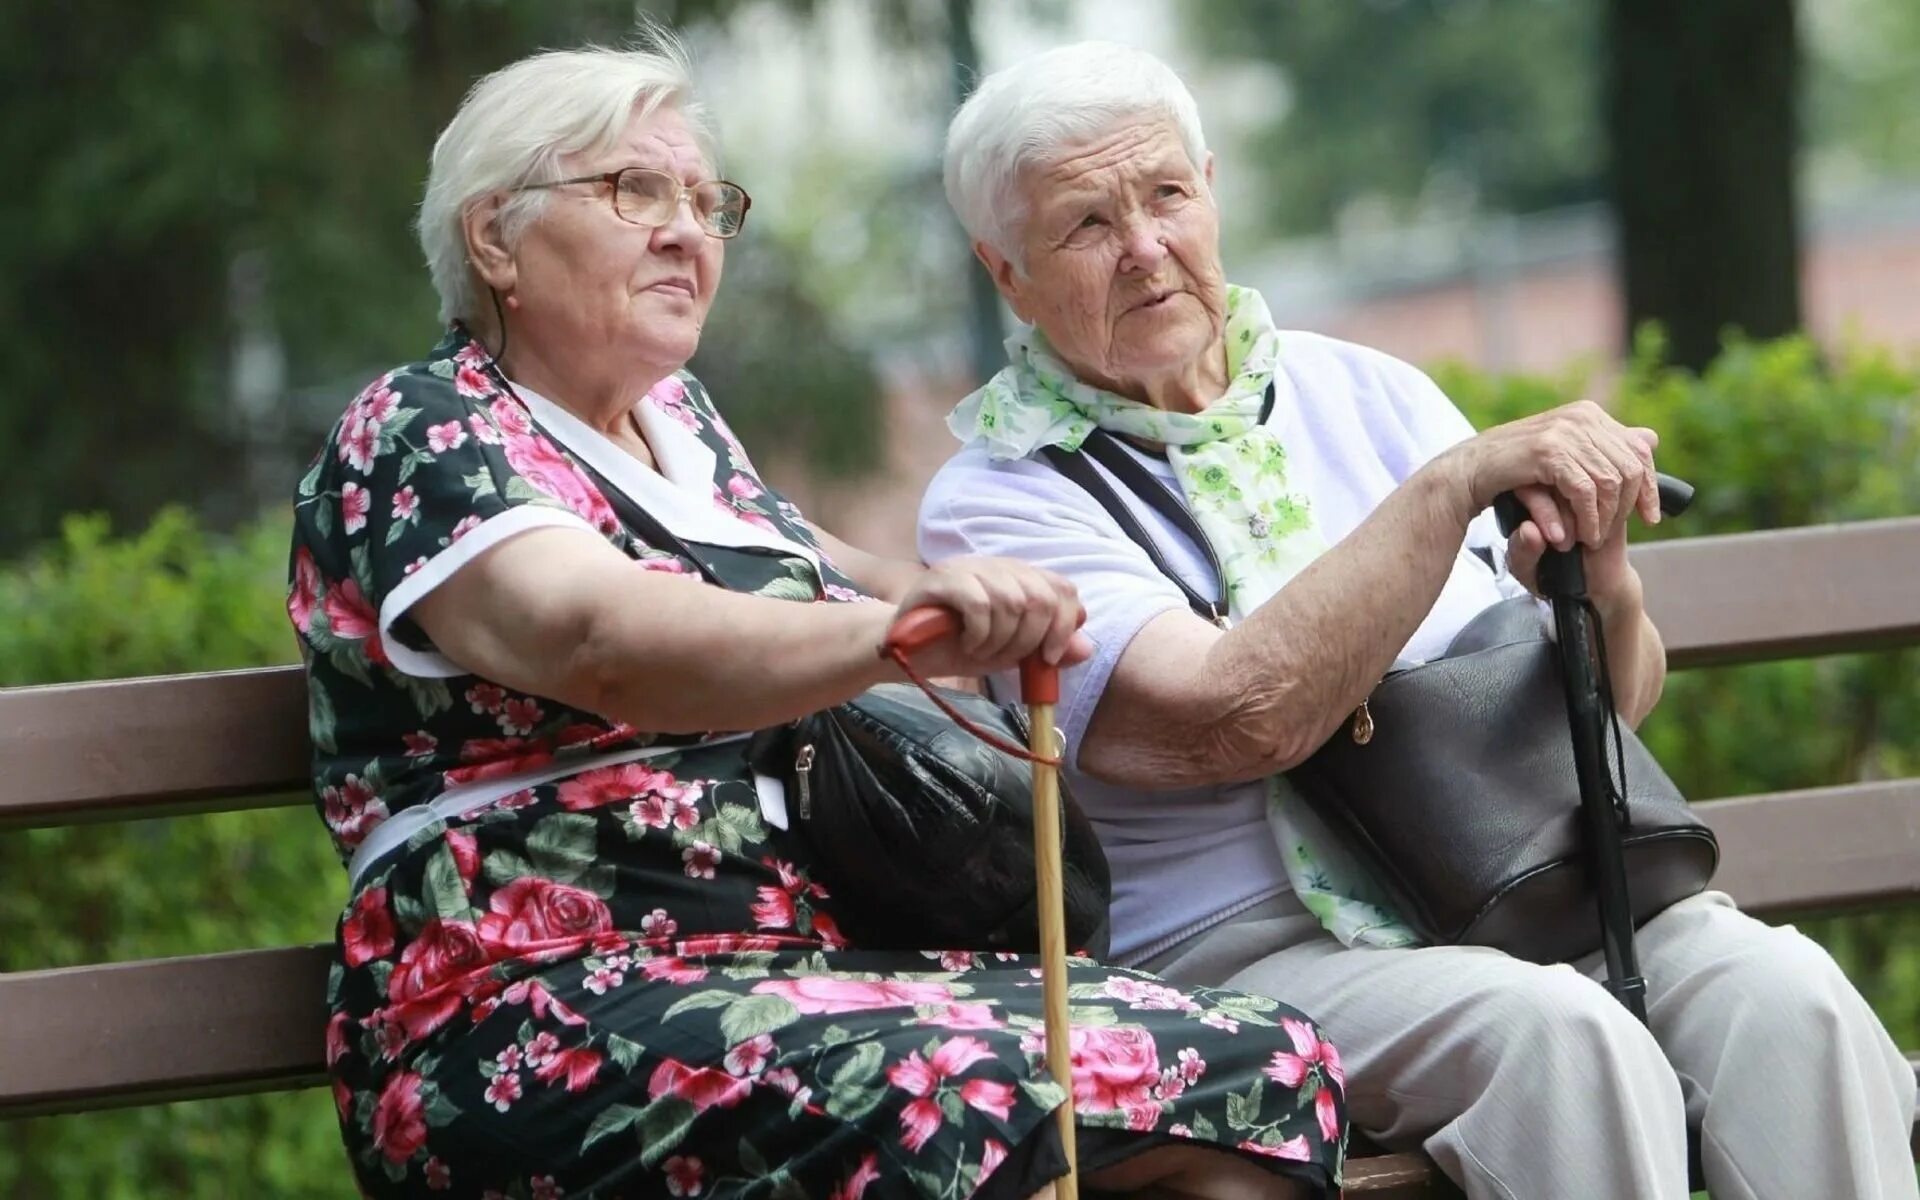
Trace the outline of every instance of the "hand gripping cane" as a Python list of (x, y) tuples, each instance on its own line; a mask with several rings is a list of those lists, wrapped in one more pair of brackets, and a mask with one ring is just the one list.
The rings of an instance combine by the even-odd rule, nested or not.
[[(1640, 1022), (1646, 1023), (1645, 981), (1638, 971), (1633, 913), (1622, 851), (1627, 819), (1624, 779), (1616, 779), (1607, 758), (1607, 732), (1615, 711), (1605, 655), (1604, 631), (1587, 595), (1582, 553), (1578, 546), (1564, 552), (1548, 546), (1538, 566), (1537, 591), (1550, 602), (1554, 619), (1592, 882), (1596, 895), (1609, 990)], [(1681, 480), (1661, 473), (1657, 478), (1662, 515), (1678, 515), (1691, 503), (1693, 487)], [(1510, 491), (1497, 498), (1494, 505), (1501, 532), (1509, 537), (1530, 515)]]
[[(1021, 695), (1028, 712), (1030, 745), (1020, 756), (1032, 764), (1033, 819), (1047, 1055), (1050, 1071), (1068, 1096), (1057, 1112), (1060, 1136), (1069, 1172), (1055, 1184), (1059, 1200), (1078, 1200), (1073, 1116), (1070, 1033), (1067, 994), (1062, 838), (1057, 769), (1061, 748), (1055, 744), (1054, 708), (1059, 695), (1059, 671), (1035, 654), (1020, 663)], [(927, 606), (908, 612), (895, 622), (881, 648), (881, 655), (898, 663), (916, 683), (926, 686), (907, 661), (910, 654), (959, 632), (959, 618), (949, 609)], [(1005, 750), (1011, 747), (995, 737), (988, 739)]]

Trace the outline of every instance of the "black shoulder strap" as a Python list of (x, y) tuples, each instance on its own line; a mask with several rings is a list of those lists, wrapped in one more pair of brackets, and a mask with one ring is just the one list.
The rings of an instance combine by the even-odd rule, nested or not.
[[(1056, 445), (1044, 447), (1042, 453), (1055, 470), (1085, 490), (1112, 517), (1124, 533), (1145, 552), (1155, 567), (1180, 590), (1194, 613), (1215, 624), (1225, 624), (1227, 584), (1214, 549), (1181, 500), (1106, 431), (1095, 428), (1076, 453)], [(1093, 464), (1095, 459), (1198, 547), (1208, 561), (1219, 588), (1220, 602), (1210, 601), (1196, 593), (1165, 559), (1158, 545), (1110, 483)]]

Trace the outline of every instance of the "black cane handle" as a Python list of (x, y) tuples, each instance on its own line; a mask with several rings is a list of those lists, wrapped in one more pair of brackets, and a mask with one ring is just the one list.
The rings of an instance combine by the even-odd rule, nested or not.
[[(1543, 554), (1539, 570), (1539, 581), (1543, 595), (1577, 597), (1585, 594), (1584, 572), (1578, 550), (1559, 551), (1550, 547)], [(1663, 473), (1656, 474), (1662, 516), (1678, 516), (1692, 503), (1695, 489), (1685, 480)], [(1529, 512), (1513, 492), (1503, 492), (1496, 498), (1493, 506), (1502, 535), (1508, 537), (1523, 523), (1531, 518)]]
[[(1695, 492), (1693, 485), (1678, 477), (1664, 473), (1656, 473), (1661, 512), (1662, 516), (1677, 516), (1683, 514), (1692, 502)], [(1513, 492), (1502, 492), (1495, 500), (1493, 505), (1502, 535), (1509, 538), (1522, 523), (1531, 518), (1529, 512)]]

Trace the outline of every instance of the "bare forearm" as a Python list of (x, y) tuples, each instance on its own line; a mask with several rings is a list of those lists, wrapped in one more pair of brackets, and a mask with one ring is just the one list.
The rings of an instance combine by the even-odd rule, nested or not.
[(1123, 657), (1083, 740), (1079, 763), (1088, 772), (1122, 785), (1161, 788), (1190, 787), (1254, 778), (1288, 769), (1316, 749), (1373, 688), (1434, 603), (1450, 571), (1470, 518), (1443, 463), (1416, 473), (1358, 527), (1230, 632), (1219, 634), (1181, 613), (1179, 627), (1148, 628)]
[(1248, 766), (1262, 774), (1289, 768), (1314, 751), (1374, 688), (1434, 604), (1459, 552), (1470, 515), (1461, 511), (1456, 494), (1434, 471), (1416, 474), (1349, 535), (1215, 644), (1200, 669), (1204, 677), (1227, 682), (1240, 717), (1236, 740)]
[(700, 588), (670, 604), (641, 609), (629, 604), (602, 608), (575, 654), (572, 675), (585, 681), (593, 710), (649, 731), (672, 733), (767, 727), (834, 704), (894, 674), (875, 654), (892, 609), (876, 604), (796, 604)]
[(1663, 691), (1666, 668), (1665, 650), (1660, 635), (1645, 611), (1637, 583), (1630, 594), (1597, 603), (1606, 642), (1608, 668), (1618, 717), (1631, 728), (1637, 728), (1656, 704)]

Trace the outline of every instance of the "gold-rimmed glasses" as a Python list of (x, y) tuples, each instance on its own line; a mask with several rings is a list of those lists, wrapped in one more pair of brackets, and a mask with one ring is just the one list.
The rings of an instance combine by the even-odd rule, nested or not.
[(745, 189), (727, 180), (707, 180), (688, 185), (666, 172), (644, 167), (629, 167), (603, 173), (524, 185), (514, 191), (543, 189), (575, 184), (602, 183), (609, 185), (615, 214), (633, 224), (651, 228), (670, 223), (683, 200), (690, 200), (697, 223), (711, 236), (727, 240), (741, 233), (752, 200)]

